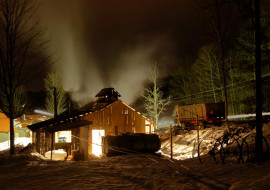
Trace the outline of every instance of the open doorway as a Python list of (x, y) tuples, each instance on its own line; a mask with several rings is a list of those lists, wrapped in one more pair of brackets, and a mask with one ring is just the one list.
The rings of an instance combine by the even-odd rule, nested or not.
[(105, 130), (92, 130), (92, 154), (97, 155), (95, 156), (100, 156), (102, 153), (102, 136), (105, 136)]

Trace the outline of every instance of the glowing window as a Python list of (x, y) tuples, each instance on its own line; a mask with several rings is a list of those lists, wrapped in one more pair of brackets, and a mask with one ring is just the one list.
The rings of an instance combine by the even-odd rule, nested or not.
[(56, 144), (58, 141), (58, 143), (63, 142), (71, 142), (71, 131), (57, 131), (59, 132), (55, 132), (55, 140)]
[(155, 128), (153, 127), (155, 126), (151, 125), (151, 133), (154, 133)]
[(145, 124), (148, 125), (150, 125), (150, 122), (147, 120), (145, 120)]
[(150, 126), (148, 125), (146, 126), (145, 127), (145, 133), (149, 134), (150, 132)]
[(145, 133), (150, 134), (151, 132), (151, 126), (149, 121), (147, 120), (145, 120)]

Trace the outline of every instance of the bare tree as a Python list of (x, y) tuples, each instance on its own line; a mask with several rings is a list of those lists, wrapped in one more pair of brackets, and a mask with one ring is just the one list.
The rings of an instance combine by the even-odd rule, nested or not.
[(44, 81), (47, 94), (45, 101), (45, 105), (48, 112), (53, 113), (55, 112), (55, 107), (54, 98), (56, 98), (57, 104), (57, 106), (56, 113), (60, 114), (61, 113), (66, 109), (67, 105), (67, 94), (64, 89), (62, 81), (60, 75), (56, 73), (49, 73), (45, 79)]
[[(223, 97), (225, 106), (225, 121), (228, 128), (229, 130), (228, 120), (227, 115), (228, 117), (227, 84), (227, 83), (226, 61), (225, 61), (228, 48), (228, 47), (226, 43), (228, 39), (229, 33), (230, 24), (232, 24), (232, 17), (237, 11), (233, 9), (236, 9), (236, 5), (230, 0), (209, 0), (207, 1), (201, 1), (201, 5), (207, 12), (208, 13), (211, 20), (210, 23), (211, 27), (213, 30), (212, 40), (216, 42), (218, 51), (218, 59), (221, 73), (222, 77)], [(236, 16), (233, 21), (236, 22)]]
[(24, 82), (23, 79), (26, 63), (28, 63), (32, 57), (33, 51), (40, 49), (43, 43), (38, 43), (42, 33), (37, 21), (32, 19), (37, 6), (36, 2), (33, 0), (0, 0), (0, 92), (1, 108), (4, 113), (10, 120), (10, 154), (14, 154), (14, 119), (22, 114), (23, 105), (25, 101), (23, 97), (23, 86)]
[(221, 92), (221, 84), (222, 79), (220, 73), (218, 59), (214, 50), (212, 46), (204, 46), (200, 51), (199, 56), (192, 68), (193, 73), (194, 77), (200, 86), (200, 91), (209, 91), (209, 94), (210, 102), (216, 102), (214, 103), (221, 101), (222, 97), (220, 96)]
[(144, 96), (144, 105), (147, 112), (150, 117), (155, 121), (157, 127), (158, 123), (158, 120), (160, 115), (166, 106), (171, 103), (171, 99), (170, 97), (164, 98), (163, 92), (161, 91), (159, 86), (158, 83), (158, 77), (159, 73), (158, 70), (158, 66), (156, 62), (155, 64), (150, 67), (149, 72), (149, 78), (153, 86), (150, 88), (146, 89), (146, 93)]

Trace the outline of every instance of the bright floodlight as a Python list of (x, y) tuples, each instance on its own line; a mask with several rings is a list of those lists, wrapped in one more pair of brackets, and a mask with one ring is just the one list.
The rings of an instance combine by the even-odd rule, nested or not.
[[(256, 117), (256, 114), (254, 113), (252, 114), (248, 114), (234, 115), (228, 116), (228, 119), (236, 119), (243, 118)], [(269, 115), (270, 115), (270, 112), (265, 112), (261, 114), (264, 116)]]
[(34, 110), (35, 113), (37, 113), (49, 116), (54, 116), (54, 114), (44, 111), (40, 110)]

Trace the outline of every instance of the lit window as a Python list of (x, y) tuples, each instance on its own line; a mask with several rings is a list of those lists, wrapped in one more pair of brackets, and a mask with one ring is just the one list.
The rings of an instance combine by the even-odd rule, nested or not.
[(150, 127), (151, 126), (147, 125), (145, 127), (145, 133), (150, 134)]
[(55, 132), (55, 142), (61, 143), (62, 142), (71, 142), (71, 131), (57, 131), (59, 132)]

